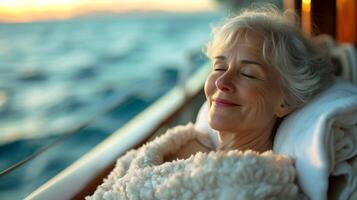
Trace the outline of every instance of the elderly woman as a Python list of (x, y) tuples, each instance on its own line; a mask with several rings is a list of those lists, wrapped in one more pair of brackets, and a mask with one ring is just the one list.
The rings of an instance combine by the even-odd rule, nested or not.
[(213, 30), (213, 40), (208, 44), (207, 53), (212, 62), (212, 69), (206, 81), (205, 92), (208, 104), (208, 125), (217, 131), (219, 140), (217, 145), (207, 135), (196, 130), (192, 124), (177, 127), (168, 131), (162, 136), (136, 150), (132, 150), (118, 160), (115, 168), (105, 181), (89, 199), (249, 199), (296, 199), (304, 197), (295, 181), (295, 172), (291, 158), (275, 155), (271, 150), (275, 131), (280, 119), (307, 102), (327, 84), (329, 75), (329, 59), (316, 48), (297, 28), (275, 9), (247, 10), (239, 15), (229, 19)]

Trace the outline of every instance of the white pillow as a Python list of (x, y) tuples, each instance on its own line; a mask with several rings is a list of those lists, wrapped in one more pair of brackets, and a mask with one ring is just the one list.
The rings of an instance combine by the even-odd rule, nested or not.
[(353, 169), (353, 167), (346, 161), (357, 154), (357, 86), (347, 82), (337, 81), (332, 86), (318, 95), (306, 105), (299, 110), (295, 111), (285, 118), (278, 128), (274, 142), (273, 150), (275, 153), (289, 155), (295, 158), (295, 164), (297, 171), (298, 182), (304, 192), (312, 199), (327, 199), (327, 194), (330, 174), (337, 175), (344, 175), (348, 182), (339, 199), (347, 199), (352, 191), (357, 189), (357, 169)]

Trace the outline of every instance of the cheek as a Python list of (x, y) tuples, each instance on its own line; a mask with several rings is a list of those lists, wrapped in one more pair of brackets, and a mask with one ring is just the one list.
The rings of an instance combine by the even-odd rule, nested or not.
[(249, 104), (262, 111), (262, 109), (268, 109), (273, 106), (272, 105), (271, 103), (274, 102), (270, 100), (274, 99), (271, 97), (274, 96), (269, 89), (255, 86), (247, 86), (243, 88), (242, 88), (240, 92), (243, 99), (244, 99), (245, 103)]
[(245, 85), (241, 85), (240, 89), (239, 87), (239, 92), (242, 99), (248, 104), (253, 103), (261, 99), (264, 95), (264, 91), (258, 87), (253, 85), (248, 85), (249, 84)]
[(215, 82), (216, 78), (212, 75), (210, 74), (207, 78), (205, 84), (204, 89), (207, 100), (208, 99), (214, 94), (215, 88)]

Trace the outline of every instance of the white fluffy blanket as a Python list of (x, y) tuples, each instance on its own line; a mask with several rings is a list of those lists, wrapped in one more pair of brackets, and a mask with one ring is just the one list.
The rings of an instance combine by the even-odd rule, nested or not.
[(298, 199), (303, 198), (299, 191), (299, 187), (294, 183), (295, 175), (295, 171), (292, 160), (286, 157), (275, 155), (270, 151), (261, 154), (251, 151), (243, 152), (239, 151), (198, 153), (187, 159), (183, 159), (170, 162), (163, 162), (164, 156), (176, 152), (185, 144), (191, 140), (201, 138), (206, 136), (195, 130), (192, 124), (184, 126), (179, 126), (173, 129), (169, 130), (162, 136), (136, 150), (131, 150), (122, 157), (118, 159), (116, 166), (110, 174), (97, 189), (94, 194), (86, 199), (190, 199), (220, 199), (224, 200), (235, 199)]

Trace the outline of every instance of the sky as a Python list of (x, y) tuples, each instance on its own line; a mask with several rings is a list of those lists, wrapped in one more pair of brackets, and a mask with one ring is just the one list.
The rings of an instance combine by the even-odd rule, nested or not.
[(125, 12), (133, 10), (146, 10), (144, 11), (156, 10), (181, 12), (204, 11), (214, 10), (216, 6), (214, 0), (0, 0), (0, 21), (11, 22), (24, 22), (40, 20), (55, 19), (64, 19), (92, 11), (104, 11)]

